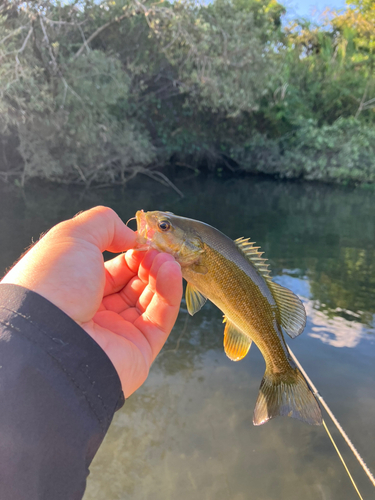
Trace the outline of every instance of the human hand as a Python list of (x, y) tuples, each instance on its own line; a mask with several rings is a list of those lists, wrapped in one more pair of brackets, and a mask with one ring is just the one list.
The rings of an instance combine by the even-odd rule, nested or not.
[[(133, 250), (136, 242), (136, 234), (122, 222), (115, 212), (105, 207), (96, 207), (54, 227), (36, 244), (21, 259), (0, 282), (20, 285), (40, 294), (62, 310), (81, 326), (104, 350), (112, 362), (119, 375), (125, 397), (129, 397), (146, 379), (151, 365), (167, 339), (177, 317), (182, 294), (181, 269), (172, 256), (152, 250), (145, 252)], [(116, 253), (128, 251), (104, 263), (102, 254), (104, 250)]]

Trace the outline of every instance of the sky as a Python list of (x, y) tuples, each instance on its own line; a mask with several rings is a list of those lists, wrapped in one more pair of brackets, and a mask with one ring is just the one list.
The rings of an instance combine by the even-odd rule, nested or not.
[(325, 9), (327, 6), (331, 9), (336, 9), (336, 10), (345, 8), (345, 0), (287, 0), (279, 2), (287, 7), (287, 11), (289, 15), (294, 13), (299, 17), (311, 18), (315, 18), (319, 16)]

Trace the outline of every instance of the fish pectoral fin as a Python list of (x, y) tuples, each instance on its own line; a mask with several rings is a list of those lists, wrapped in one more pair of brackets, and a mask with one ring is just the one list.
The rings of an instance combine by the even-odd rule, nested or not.
[(300, 299), (290, 290), (274, 282), (270, 281), (268, 283), (273, 296), (277, 304), (280, 314), (281, 325), (289, 336), (293, 338), (301, 334), (304, 329), (306, 322), (306, 314), (305, 309)]
[(197, 312), (201, 309), (206, 302), (207, 298), (192, 285), (188, 282), (187, 285), (185, 295), (187, 307), (189, 314), (193, 316)]
[(225, 317), (224, 321), (226, 324), (224, 331), (224, 349), (227, 356), (233, 361), (238, 361), (244, 358), (248, 352), (251, 346), (252, 341), (241, 331), (232, 323)]

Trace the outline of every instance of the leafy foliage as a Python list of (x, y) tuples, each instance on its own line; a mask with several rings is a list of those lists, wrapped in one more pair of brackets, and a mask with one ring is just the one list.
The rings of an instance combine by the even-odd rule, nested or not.
[[(131, 120), (114, 116), (112, 109), (120, 101), (128, 101), (132, 78), (115, 55), (99, 49), (89, 49), (84, 31), (90, 22), (95, 25), (109, 17), (104, 5), (97, 5), (93, 2), (85, 2), (82, 11), (71, 6), (46, 2), (30, 2), (9, 5), (2, 19), (1, 36), (10, 41), (1, 56), (4, 60), (0, 70), (0, 83), (3, 90), (0, 101), (1, 129), (4, 135), (14, 134), (18, 138), (20, 158), (19, 164), (8, 168), (3, 175), (19, 175), (23, 184), (27, 178), (35, 176), (67, 182), (119, 182), (150, 164), (154, 158), (154, 148), (144, 127), (135, 119)], [(76, 57), (78, 47), (86, 47), (85, 51)]]
[(281, 22), (284, 7), (274, 0), (217, 0), (204, 6), (188, 0), (170, 3), (133, 0), (76, 0), (70, 3), (46, 0), (5, 0), (0, 8), (0, 140), (0, 177), (5, 180), (16, 179), (22, 184), (34, 176), (56, 181), (103, 185), (123, 182), (140, 172), (168, 182), (154, 169), (169, 161), (194, 167), (223, 168), (334, 182), (375, 183), (374, 146), (375, 91), (374, 76), (374, 9), (371, 0), (356, 0), (341, 14), (332, 14), (323, 27), (301, 20), (283, 29)]
[(245, 170), (253, 172), (259, 172), (277, 175), (282, 177), (345, 183), (375, 183), (375, 130), (353, 118), (340, 118), (331, 125), (324, 125), (320, 127), (312, 119), (306, 120), (290, 135), (281, 139), (268, 139), (263, 136), (256, 135), (241, 148), (232, 150), (232, 155)]

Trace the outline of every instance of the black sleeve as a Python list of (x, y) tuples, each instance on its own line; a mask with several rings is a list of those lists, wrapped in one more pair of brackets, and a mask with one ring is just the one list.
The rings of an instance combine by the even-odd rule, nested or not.
[(35, 293), (16, 285), (0, 284), (0, 500), (60, 500), (81, 499), (84, 493), (89, 466), (103, 439), (115, 412), (124, 402), (120, 381), (116, 371), (106, 354), (86, 332), (68, 316), (47, 300)]

